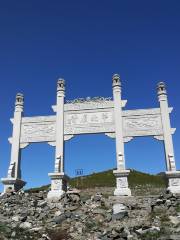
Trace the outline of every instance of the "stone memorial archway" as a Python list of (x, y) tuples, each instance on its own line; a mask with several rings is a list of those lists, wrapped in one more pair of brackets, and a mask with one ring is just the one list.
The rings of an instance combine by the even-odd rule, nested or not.
[(119, 74), (115, 74), (112, 79), (113, 99), (100, 97), (94, 98), (78, 99), (71, 101), (65, 101), (65, 80), (59, 79), (57, 83), (57, 104), (52, 107), (56, 115), (49, 116), (27, 117), (23, 117), (24, 98), (22, 94), (17, 94), (16, 99), (14, 117), (11, 121), (13, 124), (13, 132), (12, 136), (9, 140), (12, 145), (11, 150), (11, 159), (8, 171), (7, 178), (1, 178), (4, 185), (4, 191), (10, 188), (16, 192), (26, 184), (21, 178), (21, 171), (20, 162), (21, 150), (32, 143), (41, 142), (46, 142), (50, 145), (55, 147), (55, 161), (54, 172), (49, 174), (51, 181), (51, 189), (48, 194), (48, 198), (58, 198), (66, 191), (68, 178), (64, 171), (64, 142), (70, 140), (71, 138), (81, 134), (103, 133), (109, 137), (115, 138), (116, 144), (116, 152), (117, 168), (114, 172), (116, 179), (116, 187), (113, 195), (122, 196), (131, 196), (131, 191), (128, 185), (128, 178), (129, 170), (126, 169), (125, 164), (124, 143), (131, 141), (134, 137), (147, 136), (153, 137), (164, 142), (166, 165), (166, 170), (165, 174), (168, 179), (168, 189), (173, 193), (180, 193), (180, 171), (176, 170), (172, 136), (176, 129), (171, 128), (169, 115), (173, 109), (168, 107), (167, 94), (164, 83), (160, 82), (157, 88), (158, 99), (160, 107), (158, 108), (129, 110), (122, 110), (126, 105), (127, 101), (121, 99), (121, 83)]

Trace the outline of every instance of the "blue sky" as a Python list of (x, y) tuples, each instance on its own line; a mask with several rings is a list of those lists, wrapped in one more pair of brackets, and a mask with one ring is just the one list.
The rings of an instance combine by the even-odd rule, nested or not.
[[(90, 96), (112, 96), (111, 78), (113, 73), (120, 73), (123, 87), (123, 98), (128, 100), (126, 109), (157, 107), (156, 84), (161, 80), (166, 82), (168, 90), (169, 105), (175, 107), (171, 117), (172, 127), (178, 128), (174, 136), (175, 155), (178, 169), (180, 169), (179, 130), (180, 112), (179, 108), (180, 96), (179, 92), (180, 86), (180, 2), (176, 0), (171, 1), (161, 0), (157, 1), (131, 0), (122, 1), (116, 0), (107, 0), (99, 1), (91, 0), (63, 1), (59, 0), (49, 1), (45, 0), (17, 1), (0, 1), (0, 83), (1, 87), (0, 104), (0, 177), (6, 176), (10, 158), (10, 146), (7, 139), (11, 136), (12, 126), (9, 120), (13, 115), (14, 105), (14, 99), (17, 92), (22, 92), (25, 96), (25, 116), (44, 115), (54, 114), (50, 106), (56, 102), (56, 84), (57, 78), (62, 77), (66, 80), (66, 99)], [(116, 167), (115, 152), (115, 141), (103, 135), (87, 135), (77, 137), (68, 142), (65, 148), (66, 152), (65, 167), (67, 173), (73, 177), (76, 168), (82, 168), (86, 174)], [(155, 173), (166, 170), (162, 143), (150, 138), (138, 138), (125, 145), (127, 167), (151, 173)], [(28, 182), (27, 187), (36, 186), (49, 183), (48, 173), (53, 171), (54, 161), (54, 148), (46, 144), (33, 144), (23, 151), (22, 158), (22, 169), (23, 179)]]

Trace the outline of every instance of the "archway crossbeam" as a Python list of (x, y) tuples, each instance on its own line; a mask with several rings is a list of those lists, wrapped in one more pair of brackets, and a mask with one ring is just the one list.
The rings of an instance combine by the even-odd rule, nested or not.
[(51, 190), (48, 195), (49, 198), (57, 198), (61, 196), (66, 189), (66, 185), (68, 178), (64, 172), (64, 142), (77, 135), (86, 134), (102, 133), (116, 140), (116, 148), (117, 170), (113, 171), (116, 178), (116, 184), (115, 195), (131, 195), (127, 179), (129, 172), (125, 167), (124, 143), (131, 141), (134, 137), (151, 136), (164, 142), (165, 149), (166, 165), (167, 170), (165, 173), (169, 180), (169, 184), (168, 189), (174, 193), (180, 193), (180, 172), (176, 170), (172, 137), (176, 129), (171, 128), (169, 115), (173, 109), (168, 106), (167, 94), (164, 83), (159, 83), (157, 89), (160, 106), (159, 108), (129, 110), (122, 109), (126, 106), (127, 101), (121, 99), (121, 83), (119, 75), (115, 74), (112, 81), (113, 91), (113, 99), (100, 97), (82, 99), (77, 99), (65, 102), (65, 81), (62, 79), (58, 80), (57, 87), (57, 104), (52, 107), (56, 115), (27, 117), (23, 117), (24, 99), (23, 94), (17, 94), (16, 99), (14, 117), (11, 121), (13, 125), (13, 133), (9, 141), (12, 145), (11, 150), (11, 159), (7, 178), (2, 179), (5, 192), (10, 187), (16, 191), (23, 187), (25, 183), (21, 178), (20, 162), (21, 150), (32, 143), (42, 142), (46, 142), (50, 145), (55, 147), (55, 163), (54, 172), (49, 174), (51, 181)]
[[(64, 133), (64, 141), (71, 139), (75, 135), (85, 134), (100, 133), (104, 133), (110, 137), (115, 138), (115, 130), (114, 111), (114, 107), (107, 108), (106, 106), (99, 111), (99, 109), (87, 109), (84, 104), (84, 109), (76, 110), (77, 105), (75, 102), (74, 106), (74, 110), (72, 105), (71, 110), (63, 112), (65, 116)], [(160, 108), (155, 108), (151, 109), (122, 110), (123, 124), (123, 136), (125, 139), (129, 137), (149, 136), (158, 137), (163, 140), (163, 130), (161, 122), (161, 113)], [(21, 132), (20, 143), (23, 148), (27, 146), (31, 143), (42, 142), (47, 142), (51, 143), (56, 141), (56, 115), (50, 116), (28, 117), (22, 117), (21, 126)], [(172, 128), (170, 133), (174, 134), (175, 130), (176, 129)], [(12, 138), (9, 138), (9, 141), (12, 145)], [(171, 113), (173, 109), (169, 108), (169, 113)], [(14, 125), (14, 118), (10, 120)], [(104, 104), (104, 101), (98, 103)], [(55, 109), (55, 106), (52, 107)]]

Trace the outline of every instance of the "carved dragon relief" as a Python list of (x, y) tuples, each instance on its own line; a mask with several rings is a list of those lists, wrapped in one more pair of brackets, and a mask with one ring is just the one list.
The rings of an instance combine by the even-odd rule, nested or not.
[(55, 139), (55, 121), (54, 123), (50, 122), (49, 123), (45, 122), (41, 122), (43, 123), (23, 123), (21, 127), (21, 142), (39, 142), (54, 141)]
[[(92, 98), (88, 97), (84, 99), (82, 98), (71, 100), (66, 101), (66, 102), (64, 105), (64, 110), (65, 112), (70, 111), (86, 110), (91, 109), (103, 109), (114, 108), (114, 103), (111, 97), (107, 98), (101, 97), (96, 97)], [(122, 107), (125, 107), (127, 100), (122, 100)], [(54, 112), (56, 112), (56, 110), (57, 106), (55, 105), (52, 106)]]
[[(123, 117), (127, 117), (130, 116), (128, 117), (137, 116), (145, 116), (160, 115), (161, 113), (161, 112), (160, 108), (150, 108), (148, 109), (143, 109), (127, 110), (123, 110), (122, 113)], [(171, 113), (173, 109), (174, 108), (170, 107), (168, 109), (169, 111), (167, 112)]]
[(92, 97), (94, 98), (89, 97), (83, 98), (79, 98), (71, 100), (66, 100), (66, 103), (76, 104), (77, 103), (82, 103), (93, 102), (104, 103), (102, 102), (112, 101), (112, 97), (102, 97), (98, 96), (100, 97)]
[(123, 122), (123, 126), (126, 131), (130, 130), (130, 131), (135, 129), (136, 131), (153, 130), (161, 130), (162, 128), (161, 120), (160, 115), (156, 115), (154, 116), (142, 116), (141, 118), (136, 116), (137, 117), (129, 117), (125, 118)]

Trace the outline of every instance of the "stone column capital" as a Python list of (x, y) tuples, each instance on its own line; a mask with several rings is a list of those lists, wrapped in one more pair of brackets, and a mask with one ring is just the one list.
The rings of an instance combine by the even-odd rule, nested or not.
[(15, 107), (15, 111), (18, 112), (23, 112), (24, 104), (24, 95), (22, 93), (18, 93), (16, 94)]
[(120, 75), (118, 74), (114, 74), (112, 78), (112, 84), (113, 90), (118, 90), (116, 89), (121, 90), (121, 84)]
[(58, 96), (64, 96), (65, 88), (65, 80), (61, 78), (59, 78), (57, 82), (57, 92)]
[(167, 99), (167, 93), (166, 86), (164, 82), (159, 82), (157, 85), (157, 90), (158, 100), (161, 101), (166, 101)]

